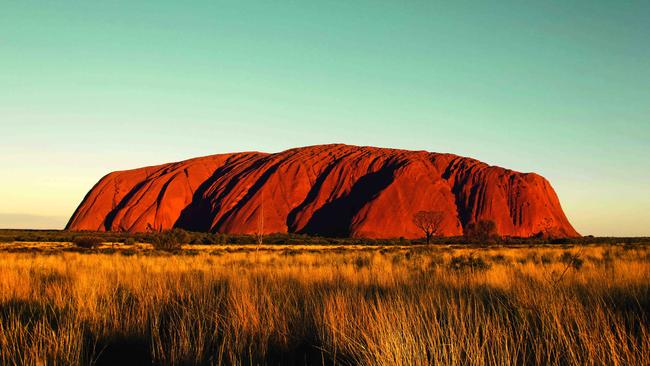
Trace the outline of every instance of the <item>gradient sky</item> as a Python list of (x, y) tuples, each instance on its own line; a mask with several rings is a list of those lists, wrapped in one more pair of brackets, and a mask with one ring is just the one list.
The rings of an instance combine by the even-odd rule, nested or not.
[(4, 1), (0, 11), (0, 227), (62, 227), (88, 190), (107, 172), (222, 152), (253, 150), (276, 152), (292, 147), (335, 142), (455, 153), (516, 170), (539, 172), (551, 181), (571, 222), (583, 234), (637, 236), (650, 233), (650, 1), (479, 2), (389, 1), (200, 1), (51, 1)]

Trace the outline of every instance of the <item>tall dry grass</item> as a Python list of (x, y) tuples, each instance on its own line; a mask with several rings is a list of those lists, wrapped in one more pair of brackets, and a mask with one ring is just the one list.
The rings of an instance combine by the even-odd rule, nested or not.
[(0, 253), (0, 363), (4, 365), (151, 364), (304, 365), (425, 365), (434, 364), (467, 365), (650, 365), (650, 249), (646, 247), (594, 246), (586, 248), (497, 248), (489, 249), (429, 248), (375, 248), (370, 250), (316, 249), (250, 250), (238, 249), (198, 251), (187, 255), (159, 255), (145, 251), (94, 254), (53, 251), (42, 253)]

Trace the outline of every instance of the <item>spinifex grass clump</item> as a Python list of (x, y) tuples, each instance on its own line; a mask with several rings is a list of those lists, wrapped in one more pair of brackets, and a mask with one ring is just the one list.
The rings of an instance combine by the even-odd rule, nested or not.
[[(477, 256), (473, 254), (455, 256), (451, 258), (449, 265), (450, 268), (456, 270), (486, 270), (490, 268), (491, 264), (486, 261), (483, 257)], [(499, 257), (495, 255), (494, 261), (500, 261)]]
[[(306, 246), (258, 250), (254, 247), (212, 247), (194, 255), (156, 255), (130, 255), (74, 252), (38, 256), (30, 253), (0, 253), (0, 364), (15, 365), (219, 364), (230, 365), (427, 365), (436, 364), (465, 365), (646, 365), (650, 364), (650, 250), (642, 245), (627, 250), (622, 247), (489, 249), (459, 249), (430, 247), (420, 250), (389, 247), (369, 250)], [(562, 254), (566, 251), (583, 262), (579, 270)]]

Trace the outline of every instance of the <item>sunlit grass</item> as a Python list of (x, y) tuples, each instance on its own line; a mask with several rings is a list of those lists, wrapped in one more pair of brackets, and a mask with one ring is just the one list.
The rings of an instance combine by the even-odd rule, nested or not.
[(0, 253), (0, 364), (26, 365), (125, 364), (297, 364), (423, 365), (434, 364), (482, 365), (536, 364), (579, 365), (597, 364), (650, 365), (650, 249), (645, 246), (607, 246), (474, 249), (453, 247), (416, 248), (390, 247), (377, 248), (287, 247), (203, 247), (182, 255), (154, 254), (144, 245), (117, 249), (115, 254), (62, 252), (60, 244), (55, 250), (35, 253)]

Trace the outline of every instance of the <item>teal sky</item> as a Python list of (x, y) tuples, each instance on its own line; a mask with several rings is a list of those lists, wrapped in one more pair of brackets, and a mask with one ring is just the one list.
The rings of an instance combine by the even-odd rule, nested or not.
[(520, 171), (536, 171), (551, 180), (571, 221), (581, 234), (639, 236), (650, 233), (650, 1), (483, 2), (385, 1), (231, 1), (148, 1), (4, 1), (0, 11), (0, 227), (62, 227), (91, 186), (107, 172), (222, 152), (253, 150), (274, 152), (297, 146), (336, 142), (456, 153)]

